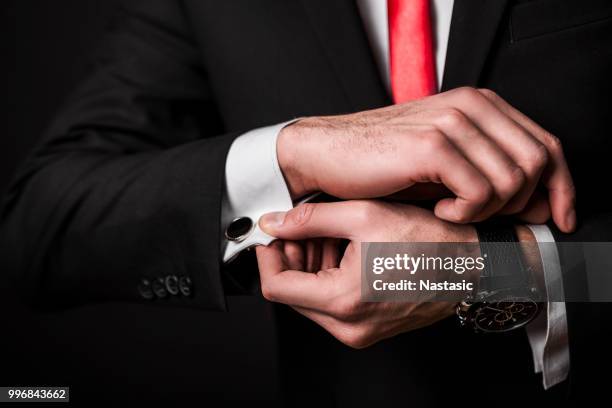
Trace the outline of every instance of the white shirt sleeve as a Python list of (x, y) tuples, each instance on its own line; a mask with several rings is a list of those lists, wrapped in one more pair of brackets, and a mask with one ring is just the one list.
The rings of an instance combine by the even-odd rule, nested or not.
[[(569, 374), (570, 364), (566, 308), (564, 302), (548, 302), (544, 313), (540, 314), (527, 328), (527, 332), (533, 355), (535, 372), (543, 374), (543, 386), (547, 389), (565, 380)], [(563, 299), (563, 284), (559, 254), (555, 245), (545, 245), (544, 243), (555, 243), (554, 238), (548, 227), (544, 225), (530, 225), (528, 226), (535, 236), (542, 259), (544, 278), (548, 299)]]
[(221, 223), (223, 234), (232, 221), (238, 218), (249, 217), (255, 226), (245, 239), (239, 242), (227, 240), (224, 235), (221, 240), (222, 244), (223, 262), (228, 262), (245, 249), (257, 245), (267, 245), (275, 239), (264, 233), (256, 223), (263, 214), (274, 211), (287, 211), (293, 207), (289, 191), (278, 163), (276, 145), (278, 134), (289, 122), (257, 129), (246, 133), (235, 140), (230, 148), (226, 161), (225, 174), (225, 189), (222, 206)]

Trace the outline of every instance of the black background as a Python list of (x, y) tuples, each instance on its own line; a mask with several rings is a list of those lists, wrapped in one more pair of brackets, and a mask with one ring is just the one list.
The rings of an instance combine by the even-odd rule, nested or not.
[[(275, 341), (271, 318), (261, 300), (251, 297), (229, 298), (230, 313), (211, 313), (195, 310), (139, 305), (115, 304), (94, 305), (65, 311), (43, 312), (30, 310), (20, 302), (10, 284), (0, 272), (0, 386), (71, 386), (71, 401), (86, 404), (130, 401), (159, 402), (197, 401), (205, 407), (207, 401), (222, 399), (226, 401), (271, 400), (276, 398), (276, 362), (272, 359)], [(117, 0), (2, 0), (0, 7), (2, 34), (0, 38), (4, 55), (0, 74), (2, 112), (0, 130), (0, 189), (5, 189), (16, 167), (43, 132), (62, 102), (87, 71), (87, 56), (100, 40), (116, 5)], [(248, 377), (246, 372), (261, 372), (257, 378)]]

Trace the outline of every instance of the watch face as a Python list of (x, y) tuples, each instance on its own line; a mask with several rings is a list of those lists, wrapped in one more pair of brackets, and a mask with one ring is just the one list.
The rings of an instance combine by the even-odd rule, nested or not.
[(514, 298), (491, 302), (482, 302), (474, 311), (473, 320), (475, 327), (484, 332), (503, 332), (513, 330), (523, 326), (530, 322), (537, 314), (539, 309), (537, 303), (526, 298)]

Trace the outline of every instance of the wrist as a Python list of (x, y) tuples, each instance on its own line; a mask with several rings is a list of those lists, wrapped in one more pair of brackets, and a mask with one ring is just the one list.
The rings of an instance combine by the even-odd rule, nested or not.
[(522, 225), (518, 225), (514, 227), (521, 246), (521, 248), (524, 262), (526, 266), (532, 273), (536, 280), (538, 287), (544, 288), (544, 281), (542, 260), (537, 243), (537, 241), (532, 231), (526, 226)]
[(286, 182), (292, 200), (296, 200), (310, 193), (317, 191), (316, 184), (313, 180), (312, 173), (309, 169), (311, 161), (307, 146), (308, 136), (304, 134), (306, 128), (303, 122), (309, 119), (302, 119), (285, 126), (280, 132), (277, 141), (277, 155), (279, 166)]
[[(537, 285), (540, 289), (544, 288), (544, 280), (542, 260), (537, 241), (531, 229), (524, 225), (515, 225), (514, 228), (519, 247), (520, 255), (524, 267), (528, 269), (535, 280)], [(475, 242), (479, 242), (480, 235), (476, 233), (476, 229), (472, 228), (477, 237)], [(469, 242), (470, 235), (468, 235), (464, 241)]]
[[(473, 243), (479, 243), (478, 235), (475, 227), (471, 224), (461, 225), (463, 232), (460, 242)], [(473, 268), (475, 269), (468, 270), (465, 275), (466, 279), (473, 284), (476, 289), (478, 286), (480, 277), (482, 270), (477, 268)], [(481, 257), (482, 255), (481, 250), (479, 245), (472, 246), (475, 252), (472, 256), (477, 257)]]

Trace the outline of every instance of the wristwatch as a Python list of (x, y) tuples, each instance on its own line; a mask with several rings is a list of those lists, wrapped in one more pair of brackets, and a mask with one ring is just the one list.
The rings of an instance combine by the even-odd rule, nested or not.
[(477, 332), (493, 333), (498, 332), (506, 332), (523, 327), (533, 320), (541, 310), (540, 304), (536, 301), (539, 297), (536, 281), (531, 269), (526, 266), (523, 260), (523, 254), (513, 225), (508, 221), (502, 219), (476, 224), (476, 229), (485, 266), (479, 280), (477, 290), (456, 305), (456, 313), (461, 326), (471, 328)]

